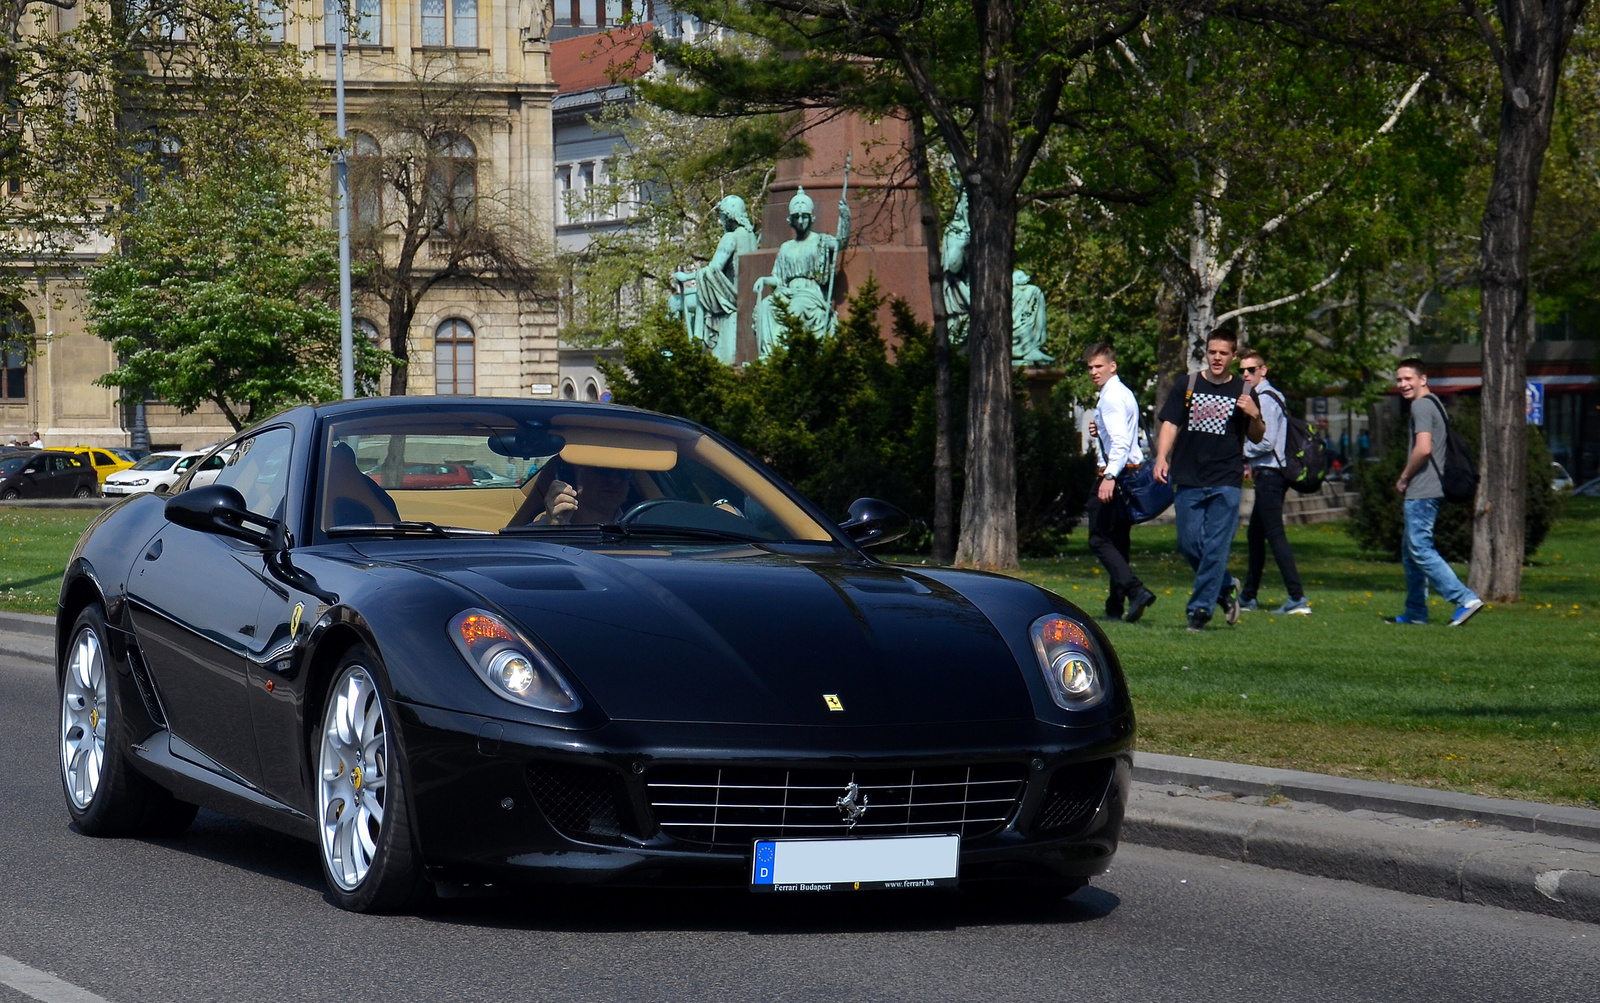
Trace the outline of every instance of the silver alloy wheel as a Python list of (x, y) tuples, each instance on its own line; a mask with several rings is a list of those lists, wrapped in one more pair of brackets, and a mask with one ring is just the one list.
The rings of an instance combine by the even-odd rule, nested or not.
[(80, 810), (88, 808), (97, 792), (104, 764), (107, 727), (107, 684), (104, 656), (99, 639), (94, 630), (86, 626), (77, 635), (70, 650), (63, 686), (60, 750), (64, 784), (73, 803)]
[(330, 694), (324, 713), (318, 767), (321, 844), (326, 868), (340, 888), (352, 891), (366, 878), (376, 852), (385, 812), (389, 755), (386, 724), (376, 685), (367, 668), (352, 664), (342, 673)]

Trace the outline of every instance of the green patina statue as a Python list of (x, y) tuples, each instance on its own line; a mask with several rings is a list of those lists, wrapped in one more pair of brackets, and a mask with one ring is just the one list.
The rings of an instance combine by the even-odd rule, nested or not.
[(947, 332), (952, 344), (964, 343), (967, 332), (970, 309), (969, 271), (966, 260), (971, 234), (968, 212), (968, 200), (964, 190), (959, 198), (955, 212), (944, 233), (941, 243), (941, 255), (944, 274), (944, 298)]
[(732, 365), (737, 349), (737, 302), (739, 257), (756, 249), (758, 242), (744, 200), (737, 195), (728, 195), (718, 202), (717, 209), (724, 231), (711, 260), (705, 267), (693, 272), (676, 272), (672, 278), (680, 284), (694, 283), (694, 287), (671, 297), (671, 308), (682, 315), (691, 338), (701, 342), (720, 362)]
[(1042, 290), (1031, 283), (1029, 275), (1020, 269), (1013, 272), (1012, 311), (1013, 321), (1012, 344), (1012, 365), (1026, 367), (1048, 365), (1054, 358), (1043, 351), (1046, 335), (1046, 304)]
[(805, 329), (820, 337), (832, 335), (838, 319), (826, 293), (848, 242), (850, 223), (850, 210), (845, 199), (839, 202), (839, 222), (836, 236), (816, 233), (811, 229), (814, 218), (814, 202), (801, 188), (790, 201), (788, 221), (796, 236), (781, 245), (775, 260), (772, 275), (757, 278), (754, 289), (759, 298), (765, 289), (772, 292), (758, 300), (753, 319), (759, 357), (765, 358), (781, 341), (785, 333), (780, 319), (784, 310), (801, 323)]

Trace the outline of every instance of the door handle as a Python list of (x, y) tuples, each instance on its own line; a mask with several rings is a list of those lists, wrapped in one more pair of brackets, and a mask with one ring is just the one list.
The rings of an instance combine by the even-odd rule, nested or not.
[(144, 560), (153, 561), (157, 559), (161, 556), (163, 545), (162, 541), (159, 537), (151, 545), (144, 556)]

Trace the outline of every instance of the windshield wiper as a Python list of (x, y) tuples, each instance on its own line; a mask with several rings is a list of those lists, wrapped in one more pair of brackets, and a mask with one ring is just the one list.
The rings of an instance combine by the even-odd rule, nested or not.
[(346, 536), (395, 536), (424, 535), (438, 537), (448, 537), (455, 534), (478, 536), (493, 536), (492, 531), (453, 526), (441, 526), (427, 521), (402, 521), (386, 524), (369, 524), (343, 525), (326, 530), (326, 535), (331, 538)]

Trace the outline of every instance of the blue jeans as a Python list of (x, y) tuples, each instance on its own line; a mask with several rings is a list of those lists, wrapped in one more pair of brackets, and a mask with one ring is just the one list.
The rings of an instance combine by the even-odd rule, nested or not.
[(1241, 491), (1240, 487), (1209, 487), (1205, 488), (1181, 488), (1176, 491), (1174, 510), (1180, 551), (1196, 573), (1194, 588), (1186, 608), (1190, 615), (1199, 614), (1209, 619), (1216, 604), (1230, 583), (1227, 568), (1230, 545), (1238, 526)]
[(1437, 551), (1434, 544), (1434, 528), (1442, 499), (1404, 500), (1405, 534), (1402, 544), (1402, 559), (1407, 585), (1406, 617), (1408, 621), (1424, 622), (1428, 621), (1427, 589), (1430, 583), (1448, 601), (1460, 606), (1478, 597), (1463, 584), (1453, 570)]

